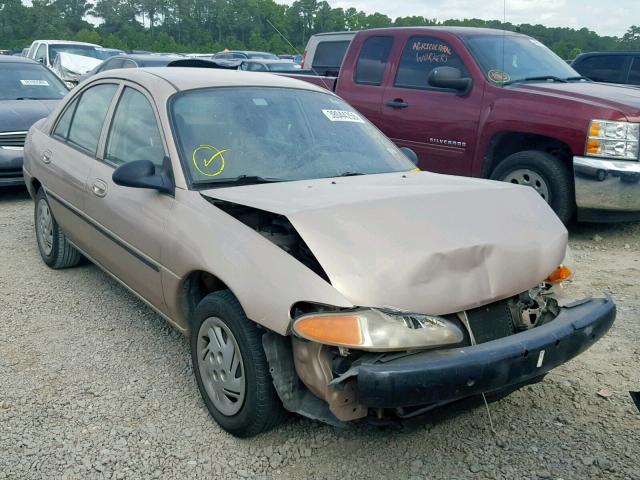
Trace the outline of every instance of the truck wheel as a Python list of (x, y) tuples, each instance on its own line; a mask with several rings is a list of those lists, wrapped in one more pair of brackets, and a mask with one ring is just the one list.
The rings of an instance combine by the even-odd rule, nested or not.
[(273, 385), (262, 343), (262, 332), (257, 325), (248, 319), (235, 296), (228, 290), (208, 294), (196, 308), (191, 330), (190, 342), (193, 368), (200, 393), (210, 413), (222, 428), (233, 435), (240, 437), (250, 437), (274, 427), (284, 418), (284, 410)]
[(535, 189), (552, 208), (563, 223), (569, 223), (575, 211), (575, 200), (573, 179), (570, 171), (565, 164), (549, 153), (531, 150), (514, 153), (500, 162), (491, 175), (491, 179), (529, 186)]
[(76, 266), (83, 257), (68, 241), (66, 237), (58, 225), (50, 209), (44, 190), (41, 187), (36, 194), (34, 214), (34, 219), (36, 238), (39, 252), (43, 261), (50, 267), (54, 269), (62, 269)]

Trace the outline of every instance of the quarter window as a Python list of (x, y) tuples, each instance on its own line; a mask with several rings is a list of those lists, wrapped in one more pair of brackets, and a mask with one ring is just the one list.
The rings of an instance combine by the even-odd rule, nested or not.
[(69, 106), (68, 106), (63, 114), (60, 119), (54, 131), (54, 135), (62, 140), (66, 141), (68, 136), (69, 128), (74, 113), (78, 102), (76, 98)]
[(83, 93), (78, 103), (70, 128), (68, 138), (68, 142), (73, 145), (81, 148), (94, 155), (96, 154), (102, 128), (109, 107), (117, 89), (117, 85), (111, 84), (101, 84), (90, 88)]
[(445, 66), (454, 67), (460, 69), (465, 77), (467, 75), (466, 70), (460, 58), (448, 43), (437, 38), (420, 36), (410, 38), (404, 48), (397, 74), (394, 86), (401, 87), (424, 89), (434, 89), (428, 85), (428, 77), (432, 70), (438, 67)]
[(108, 162), (118, 165), (137, 160), (148, 160), (161, 168), (165, 154), (162, 139), (157, 124), (153, 108), (145, 96), (137, 90), (127, 87), (122, 94), (114, 114), (107, 143), (105, 158)]
[(393, 37), (379, 37), (371, 37), (365, 41), (358, 59), (355, 72), (355, 79), (356, 83), (372, 85), (381, 85), (386, 64), (393, 42)]

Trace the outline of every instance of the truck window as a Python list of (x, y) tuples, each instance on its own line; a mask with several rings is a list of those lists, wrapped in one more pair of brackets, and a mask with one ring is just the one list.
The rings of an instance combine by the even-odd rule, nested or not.
[(312, 68), (317, 69), (334, 69), (337, 71), (341, 65), (343, 58), (350, 43), (351, 42), (347, 40), (345, 41), (321, 42), (317, 45), (312, 65)]
[(634, 57), (629, 74), (628, 83), (634, 85), (640, 85), (640, 57)]
[(627, 57), (623, 55), (604, 55), (600, 56), (594, 56), (586, 58), (575, 66), (576, 70), (582, 75), (587, 77), (594, 81), (601, 82), (616, 83), (620, 83), (624, 81), (623, 76), (624, 65)]
[(464, 65), (459, 57), (453, 49), (448, 43), (437, 38), (420, 36), (409, 38), (403, 51), (395, 82), (395, 86), (399, 87), (425, 89), (434, 89), (428, 85), (427, 79), (432, 70), (438, 67), (443, 66), (455, 67), (461, 70), (465, 77), (467, 74)]
[(355, 82), (360, 84), (375, 85), (381, 85), (384, 71), (393, 42), (393, 38), (386, 36), (375, 36), (367, 39), (364, 43), (357, 62), (355, 72)]

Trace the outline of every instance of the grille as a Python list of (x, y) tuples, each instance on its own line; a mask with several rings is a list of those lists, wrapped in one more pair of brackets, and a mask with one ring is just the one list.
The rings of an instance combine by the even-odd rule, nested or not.
[(506, 300), (503, 300), (471, 310), (467, 311), (467, 316), (471, 329), (478, 344), (505, 337), (515, 333), (510, 311)]
[(27, 132), (4, 132), (0, 134), (0, 147), (17, 147), (15, 148), (24, 147)]

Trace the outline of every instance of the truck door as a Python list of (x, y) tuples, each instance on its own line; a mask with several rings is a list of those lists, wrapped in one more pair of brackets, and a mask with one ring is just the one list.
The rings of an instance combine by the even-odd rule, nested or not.
[(398, 145), (411, 148), (418, 154), (420, 169), (448, 174), (471, 175), (471, 171), (483, 94), (483, 82), (475, 82), (471, 91), (463, 96), (452, 90), (431, 87), (427, 80), (432, 70), (442, 66), (456, 67), (462, 71), (463, 76), (471, 76), (457, 49), (439, 35), (407, 35), (403, 39), (393, 66), (395, 74), (390, 75), (382, 99), (380, 129)]

